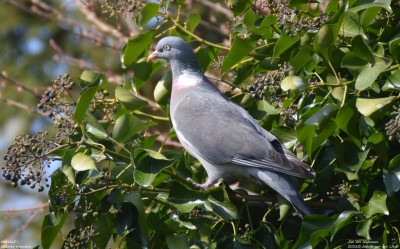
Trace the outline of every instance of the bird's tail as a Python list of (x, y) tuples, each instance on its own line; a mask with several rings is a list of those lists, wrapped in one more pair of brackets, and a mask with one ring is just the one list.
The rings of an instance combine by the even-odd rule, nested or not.
[(282, 196), (291, 203), (294, 208), (301, 218), (305, 216), (313, 214), (313, 212), (308, 206), (295, 188), (294, 188), (286, 177), (280, 173), (268, 170), (262, 169), (257, 169), (257, 178), (264, 184), (268, 185)]

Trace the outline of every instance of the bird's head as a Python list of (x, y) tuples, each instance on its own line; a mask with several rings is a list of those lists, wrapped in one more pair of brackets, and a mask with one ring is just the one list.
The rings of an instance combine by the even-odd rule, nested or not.
[(170, 61), (174, 60), (185, 61), (194, 57), (194, 53), (191, 47), (182, 38), (178, 37), (169, 36), (164, 38), (159, 41), (154, 52), (149, 55), (146, 62), (149, 62), (156, 58), (162, 58)]

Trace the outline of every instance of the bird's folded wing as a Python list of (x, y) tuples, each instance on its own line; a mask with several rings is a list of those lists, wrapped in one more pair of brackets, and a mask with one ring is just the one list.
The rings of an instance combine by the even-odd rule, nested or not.
[(250, 116), (250, 115), (234, 103), (215, 92), (211, 94), (209, 92), (193, 91), (183, 95), (179, 102), (174, 108), (173, 113), (175, 129), (180, 139), (184, 140), (186, 145), (190, 147), (190, 151), (195, 151), (197, 155), (212, 163), (220, 164), (231, 163), (252, 167), (264, 168), (287, 174), (305, 178), (313, 178), (312, 170), (307, 164), (303, 163), (293, 154), (288, 154), (289, 158), (285, 156), (286, 151), (290, 153), (274, 136), (261, 128)]

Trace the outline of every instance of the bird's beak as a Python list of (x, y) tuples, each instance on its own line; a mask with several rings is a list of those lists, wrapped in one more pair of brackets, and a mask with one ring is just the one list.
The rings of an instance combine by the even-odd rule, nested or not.
[(152, 61), (154, 59), (158, 57), (159, 53), (158, 51), (155, 51), (149, 55), (147, 59), (147, 61), (148, 63)]

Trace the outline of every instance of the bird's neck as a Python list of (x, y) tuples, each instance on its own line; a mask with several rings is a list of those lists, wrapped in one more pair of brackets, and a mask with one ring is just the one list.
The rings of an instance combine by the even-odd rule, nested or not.
[(172, 60), (170, 61), (173, 78), (176, 79), (182, 75), (184, 74), (184, 75), (202, 78), (203, 77), (203, 73), (201, 70), (200, 66), (196, 60)]

